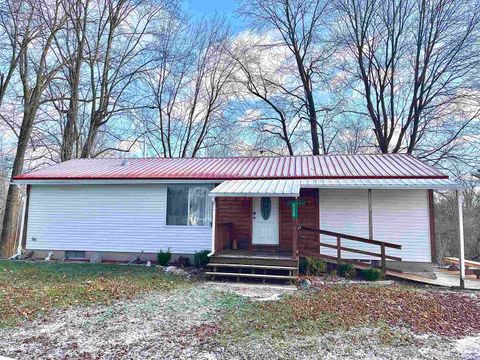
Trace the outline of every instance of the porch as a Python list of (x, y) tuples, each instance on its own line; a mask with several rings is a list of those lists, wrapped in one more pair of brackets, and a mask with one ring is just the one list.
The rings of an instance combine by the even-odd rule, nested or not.
[[(219, 272), (226, 276), (236, 276), (238, 280), (251, 274), (255, 277), (269, 274), (269, 270), (283, 270), (286, 281), (298, 273), (298, 258), (308, 256), (318, 257), (332, 263), (350, 262), (359, 268), (374, 266), (381, 268), (384, 274), (401, 274), (398, 270), (388, 268), (389, 264), (395, 263), (412, 262), (412, 257), (419, 257), (417, 249), (424, 253), (421, 261), (434, 262), (434, 244), (433, 203), (432, 188), (451, 186), (451, 184), (433, 184), (429, 181), (362, 181), (321, 183), (310, 180), (242, 180), (223, 183), (211, 192), (214, 207), (211, 262), (212, 273)], [(404, 223), (395, 229), (394, 223), (403, 218), (413, 223), (418, 220), (417, 214), (405, 210), (405, 204), (413, 208), (423, 206), (421, 215), (424, 219), (420, 226), (422, 243), (420, 248), (416, 231), (413, 238), (403, 239), (401, 233), (413, 227)], [(363, 193), (362, 198), (339, 197), (327, 195), (326, 190), (343, 188)], [(394, 211), (395, 201), (380, 194), (377, 189), (393, 191), (405, 215)], [(404, 192), (396, 190), (417, 190), (416, 194), (425, 200), (412, 201), (404, 195), (415, 193), (411, 191)], [(344, 228), (338, 220), (342, 215), (341, 210), (349, 214)], [(377, 218), (383, 221), (374, 226), (373, 216), (375, 200)], [(363, 220), (360, 227), (351, 227), (349, 221), (355, 222)], [(264, 228), (265, 223), (272, 221), (277, 225)], [(289, 267), (297, 267), (297, 271), (290, 271)], [(222, 268), (217, 264), (231, 264)], [(373, 233), (381, 235), (379, 241)], [(324, 211), (330, 205), (329, 214)], [(322, 190), (322, 204), (319, 199)], [(320, 216), (320, 206), (323, 210)], [(286, 267), (278, 269), (272, 267)], [(292, 262), (287, 264), (289, 258)]]

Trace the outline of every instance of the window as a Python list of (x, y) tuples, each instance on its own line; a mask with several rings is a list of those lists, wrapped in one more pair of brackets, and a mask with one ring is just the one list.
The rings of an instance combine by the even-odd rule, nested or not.
[(85, 251), (67, 250), (65, 252), (65, 258), (68, 259), (85, 259)]
[(211, 205), (211, 201), (208, 196), (210, 189), (206, 187), (196, 186), (173, 186), (167, 188), (167, 217), (166, 221), (167, 225), (207, 226), (211, 224), (212, 209)]

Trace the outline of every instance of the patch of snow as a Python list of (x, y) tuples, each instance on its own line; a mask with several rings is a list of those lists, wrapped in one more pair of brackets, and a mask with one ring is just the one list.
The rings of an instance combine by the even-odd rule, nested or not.
[(456, 345), (455, 349), (459, 354), (462, 359), (467, 360), (475, 360), (480, 359), (480, 335), (476, 336), (471, 336), (460, 339), (456, 341)]

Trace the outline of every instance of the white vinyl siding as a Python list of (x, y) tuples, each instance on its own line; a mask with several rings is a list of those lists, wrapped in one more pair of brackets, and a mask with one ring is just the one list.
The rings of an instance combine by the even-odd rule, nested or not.
[[(320, 190), (319, 195), (320, 205), (319, 203), (320, 213), (320, 228), (331, 231), (368, 238), (369, 233), (368, 204), (368, 194), (367, 190)], [(363, 250), (370, 251), (375, 249), (366, 244), (346, 240), (342, 239), (342, 246)], [(336, 246), (336, 237), (321, 235), (321, 242), (329, 243)], [(337, 256), (336, 249), (321, 247), (321, 253), (332, 256)], [(358, 258), (358, 254), (342, 252), (343, 258)], [(369, 259), (362, 255), (361, 259)]]
[(431, 262), (431, 250), (428, 194), (428, 190), (372, 190), (372, 196), (373, 218), (373, 229), (374, 239), (388, 241), (402, 245), (402, 250), (391, 250), (386, 252), (400, 257), (405, 261)]
[(166, 201), (167, 187), (163, 185), (80, 185), (46, 186), (31, 186), (27, 233), (27, 249), (129, 252), (153, 252), (170, 247), (173, 253), (192, 254), (196, 251), (210, 249), (211, 243), (211, 226), (166, 226)]
[[(401, 257), (405, 261), (431, 262), (429, 210), (427, 190), (372, 190), (372, 202), (373, 236), (374, 240), (382, 240), (402, 245), (402, 250), (387, 249), (387, 254)], [(368, 204), (368, 190), (325, 190), (321, 189), (319, 194), (320, 204), (320, 227), (324, 229), (369, 238)], [(342, 246), (379, 253), (380, 247), (342, 239)], [(342, 256), (346, 258), (366, 259), (378, 259), (354, 253), (342, 252)], [(321, 241), (336, 245), (336, 238), (321, 235)], [(336, 257), (336, 250), (321, 247), (322, 253)]]

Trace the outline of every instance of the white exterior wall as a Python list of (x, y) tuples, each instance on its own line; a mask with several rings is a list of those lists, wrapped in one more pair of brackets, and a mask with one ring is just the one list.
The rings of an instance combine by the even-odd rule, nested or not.
[(34, 250), (68, 250), (124, 252), (139, 252), (143, 250), (147, 253), (154, 253), (161, 249), (171, 248), (172, 253), (183, 254), (192, 254), (196, 251), (211, 249), (211, 226), (166, 226), (166, 211), (167, 185), (70, 185), (56, 186), (40, 185), (31, 187), (29, 205), (27, 235), (27, 248)]
[[(429, 217), (428, 194), (427, 190), (372, 190), (372, 210), (373, 238), (402, 245), (402, 250), (387, 249), (387, 254), (401, 257), (403, 261), (431, 262), (430, 224)], [(369, 238), (368, 202), (368, 190), (320, 190), (320, 227), (324, 229)], [(381, 247), (342, 239), (342, 246), (379, 253)], [(379, 259), (358, 254), (342, 252), (343, 258), (370, 259)], [(321, 241), (336, 245), (336, 238), (321, 235)], [(321, 247), (322, 253), (336, 257), (336, 250)]]

